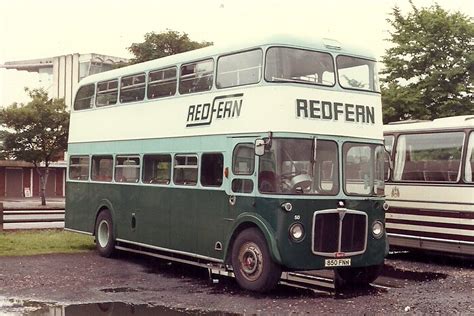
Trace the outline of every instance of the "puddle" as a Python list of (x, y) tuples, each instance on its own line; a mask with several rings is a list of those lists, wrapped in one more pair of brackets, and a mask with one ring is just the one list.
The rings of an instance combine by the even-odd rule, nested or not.
[(126, 293), (133, 292), (137, 292), (141, 289), (135, 288), (124, 287), (120, 287), (118, 288), (111, 288), (101, 289), (100, 291), (107, 293)]
[(98, 303), (61, 305), (53, 303), (26, 301), (15, 299), (6, 299), (0, 297), (0, 315), (11, 316), (21, 315), (34, 316), (46, 315), (63, 316), (72, 316), (111, 315), (162, 315), (166, 316), (183, 315), (208, 315), (213, 316), (221, 315), (225, 316), (230, 315), (239, 315), (235, 314), (215, 311), (207, 311), (183, 309), (175, 309), (162, 306), (156, 306), (143, 304), (137, 305), (118, 302)]
[(447, 274), (442, 273), (426, 272), (409, 271), (405, 270), (401, 270), (389, 265), (386, 265), (383, 272), (382, 276), (390, 277), (396, 279), (417, 282), (422, 282), (435, 280), (439, 279), (443, 279), (447, 278)]

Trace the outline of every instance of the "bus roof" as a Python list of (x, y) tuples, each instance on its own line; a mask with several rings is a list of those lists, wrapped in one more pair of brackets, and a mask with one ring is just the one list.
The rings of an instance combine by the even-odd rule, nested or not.
[(458, 128), (460, 129), (465, 128), (474, 128), (474, 115), (464, 115), (462, 116), (457, 116), (441, 118), (430, 121), (408, 120), (406, 121), (394, 122), (384, 125), (384, 132), (416, 131), (435, 130), (442, 130)]
[(297, 47), (307, 49), (331, 52), (336, 55), (341, 54), (347, 54), (354, 56), (375, 60), (374, 55), (364, 48), (344, 45), (333, 39), (300, 37), (292, 35), (272, 35), (257, 39), (253, 39), (245, 41), (237, 42), (227, 45), (215, 45), (182, 53), (169, 56), (129, 66), (92, 75), (81, 80), (80, 85), (91, 83), (121, 76), (125, 74), (130, 74), (142, 72), (194, 61), (218, 55), (222, 55), (268, 45), (279, 45)]

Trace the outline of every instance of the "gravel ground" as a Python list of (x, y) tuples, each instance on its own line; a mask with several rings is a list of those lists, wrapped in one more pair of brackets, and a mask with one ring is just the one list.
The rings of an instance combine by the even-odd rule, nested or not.
[(179, 310), (213, 314), (217, 312), (225, 313), (268, 314), (325, 314), (329, 313), (348, 314), (474, 314), (474, 266), (472, 261), (405, 254), (392, 255), (386, 262), (384, 274), (397, 278), (396, 287), (388, 289), (372, 288), (349, 290), (342, 294), (320, 293), (281, 286), (267, 294), (257, 294), (240, 290), (233, 279), (223, 278), (217, 283), (209, 282), (206, 270), (147, 257), (122, 254), (113, 259), (102, 258), (95, 251), (79, 254), (60, 254), (25, 257), (0, 257), (0, 296), (30, 301), (54, 303), (65, 306), (73, 304), (115, 302), (123, 302), (129, 304), (167, 307)]

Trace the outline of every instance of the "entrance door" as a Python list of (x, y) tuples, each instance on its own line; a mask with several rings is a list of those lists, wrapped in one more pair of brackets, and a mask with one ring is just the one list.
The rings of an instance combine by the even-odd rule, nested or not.
[(11, 169), (7, 168), (6, 171), (6, 196), (9, 197), (22, 197), (23, 195), (23, 169), (17, 168), (19, 169)]

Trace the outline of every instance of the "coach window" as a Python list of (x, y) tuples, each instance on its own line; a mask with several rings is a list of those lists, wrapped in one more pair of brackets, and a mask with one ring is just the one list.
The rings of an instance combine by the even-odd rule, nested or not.
[(471, 132), (469, 137), (469, 141), (468, 143), (466, 159), (465, 172), (465, 176), (464, 180), (471, 183), (474, 182), (474, 132)]
[(97, 89), (96, 106), (100, 107), (101, 106), (105, 106), (112, 105), (117, 103), (118, 89), (118, 80), (114, 80), (99, 82), (97, 85)]
[(174, 160), (174, 169), (173, 180), (174, 184), (183, 185), (195, 186), (197, 184), (198, 172), (198, 160), (197, 156), (193, 154), (194, 155), (175, 155)]
[(384, 136), (384, 142), (385, 150), (391, 154), (393, 149), (394, 137), (393, 135), (387, 135), (389, 136)]
[(185, 94), (211, 90), (213, 82), (214, 61), (211, 59), (206, 60), (194, 63), (186, 64), (181, 66), (180, 76), (179, 89), (180, 94)]
[(156, 184), (164, 184), (166, 185), (170, 183), (171, 175), (171, 155), (165, 154), (160, 154), (158, 155), (144, 155), (143, 160), (143, 183)]
[(72, 180), (88, 180), (89, 168), (89, 157), (84, 155), (85, 156), (72, 156), (70, 157), (69, 166), (69, 179)]
[(219, 57), (217, 65), (217, 73), (216, 84), (217, 88), (224, 88), (244, 85), (256, 83), (260, 81), (262, 70), (262, 51), (260, 49)]
[(445, 132), (441, 133), (421, 134), (399, 135), (397, 142), (393, 180), (398, 181), (441, 182), (457, 182), (459, 178), (461, 156), (464, 139), (464, 132)]
[(94, 100), (95, 88), (95, 84), (89, 84), (79, 88), (75, 99), (74, 106), (73, 105), (74, 110), (79, 110), (88, 109), (92, 107)]
[(223, 161), (224, 163), (223, 155), (219, 153), (208, 153), (201, 155), (201, 173), (200, 177), (201, 185), (203, 186), (220, 187), (223, 181)]
[(152, 99), (170, 96), (174, 95), (176, 93), (177, 81), (177, 71), (176, 67), (169, 68), (150, 72), (148, 81), (147, 98)]
[(145, 73), (124, 77), (121, 79), (120, 96), (120, 102), (125, 103), (139, 101), (143, 100), (145, 95)]
[(116, 156), (115, 175), (115, 182), (136, 183), (139, 181), (140, 162), (140, 158), (137, 156)]
[(95, 181), (112, 182), (113, 166), (113, 157), (110, 155), (102, 155), (100, 156), (93, 156), (92, 158), (91, 179)]

